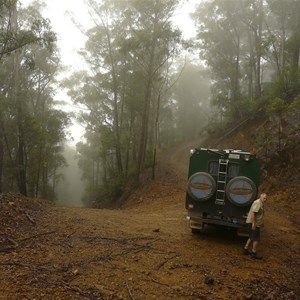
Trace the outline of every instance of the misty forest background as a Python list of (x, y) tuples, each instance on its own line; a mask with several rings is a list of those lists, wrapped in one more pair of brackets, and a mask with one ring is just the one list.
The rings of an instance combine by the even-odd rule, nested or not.
[[(84, 70), (71, 74), (59, 82), (65, 69), (61, 62), (57, 44), (57, 35), (52, 30), (50, 21), (42, 16), (44, 5), (40, 0), (27, 7), (17, 0), (0, 0), (0, 192), (19, 192), (25, 195), (53, 200), (70, 199), (81, 196), (85, 206), (104, 206), (127, 194), (140, 183), (142, 172), (147, 168), (151, 170), (154, 179), (157, 151), (206, 137), (219, 136), (245, 120), (270, 114), (277, 118), (279, 134), (283, 116), (291, 111), (299, 113), (300, 103), (299, 55), (300, 51), (300, 0), (200, 0), (192, 15), (197, 33), (196, 37), (185, 41), (179, 28), (174, 25), (173, 17), (187, 1), (169, 0), (86, 0), (94, 26), (85, 31), (87, 41), (80, 53), (85, 62)], [(70, 125), (75, 118), (85, 129), (85, 139), (76, 145), (76, 151), (68, 144)], [(56, 92), (65, 89), (76, 107), (80, 107), (80, 113), (71, 113), (64, 111), (64, 101), (54, 101)], [(262, 130), (256, 138), (257, 146), (267, 143), (274, 132)], [(287, 147), (296, 147), (298, 140), (281, 143), (279, 137), (276, 150), (281, 151)], [(80, 187), (80, 178), (85, 188)], [(299, 126), (296, 135), (299, 139)]]

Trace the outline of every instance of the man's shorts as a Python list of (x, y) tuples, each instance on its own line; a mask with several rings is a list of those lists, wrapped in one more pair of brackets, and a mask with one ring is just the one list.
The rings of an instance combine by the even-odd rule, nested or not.
[(255, 241), (259, 241), (260, 239), (260, 228), (258, 227), (255, 228), (255, 230), (252, 230), (252, 224), (250, 223), (248, 224), (248, 228), (249, 236), (250, 240)]

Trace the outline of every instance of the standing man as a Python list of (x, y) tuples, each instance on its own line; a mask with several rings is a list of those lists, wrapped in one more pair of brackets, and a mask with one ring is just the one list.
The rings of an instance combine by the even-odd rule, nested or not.
[[(255, 200), (252, 204), (250, 209), (248, 215), (246, 222), (248, 225), (249, 233), (249, 237), (243, 250), (243, 254), (246, 255), (250, 254), (252, 258), (258, 259), (262, 259), (262, 256), (257, 253), (257, 250), (258, 244), (260, 240), (260, 228), (263, 224), (264, 214), (264, 203), (266, 202), (267, 198), (267, 197), (266, 193), (262, 193), (259, 199)], [(248, 249), (252, 241), (252, 244), (253, 242), (251, 254)]]

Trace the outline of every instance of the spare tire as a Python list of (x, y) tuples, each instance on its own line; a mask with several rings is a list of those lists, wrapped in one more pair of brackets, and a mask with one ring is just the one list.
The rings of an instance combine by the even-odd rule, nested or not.
[(257, 194), (257, 188), (253, 181), (250, 179), (246, 177), (242, 176), (239, 176), (234, 178), (229, 181), (226, 187), (226, 193), (227, 197), (232, 204), (239, 206), (245, 206), (251, 203), (255, 198)]
[(194, 199), (199, 201), (203, 201), (207, 200), (215, 193), (216, 189), (216, 183), (214, 179), (210, 174), (203, 172), (197, 172), (190, 177), (188, 181), (188, 186), (187, 190), (189, 195)]

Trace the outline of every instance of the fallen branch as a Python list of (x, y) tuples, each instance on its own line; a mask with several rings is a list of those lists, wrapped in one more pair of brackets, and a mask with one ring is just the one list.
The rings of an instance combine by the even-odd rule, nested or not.
[(128, 285), (127, 279), (126, 281), (126, 286), (131, 299), (134, 300), (135, 300), (135, 299), (132, 294)]
[(36, 237), (43, 236), (53, 233), (57, 231), (51, 231), (49, 232), (41, 233), (25, 238), (21, 239), (18, 241), (15, 240), (11, 238), (5, 238), (12, 244), (6, 247), (0, 248), (0, 252), (7, 252), (12, 251), (18, 248), (21, 242), (22, 244), (25, 241), (36, 238)]
[(69, 291), (74, 291), (74, 292), (78, 293), (83, 296), (87, 296), (85, 295), (87, 294), (77, 287), (73, 286), (72, 286), (66, 282), (62, 280), (63, 281), (60, 281), (57, 283), (61, 282), (61, 286), (62, 286), (66, 289), (71, 290)]
[(29, 215), (27, 211), (24, 211), (24, 213), (25, 215), (32, 224), (36, 225), (36, 223), (33, 218)]
[(167, 259), (160, 263), (156, 266), (156, 270), (158, 270), (162, 267), (168, 262), (174, 258), (178, 257), (178, 254), (175, 255)]
[(103, 299), (103, 295), (100, 291), (92, 290), (85, 291), (80, 289), (79, 287), (70, 285), (70, 284), (63, 280), (55, 281), (56, 282), (46, 280), (45, 282), (49, 284), (50, 284), (61, 287), (65, 289), (80, 295), (81, 296), (90, 299)]
[(167, 287), (171, 286), (165, 283), (162, 283), (152, 278), (151, 277), (151, 281), (158, 284), (165, 286), (169, 286)]
[(48, 235), (56, 232), (56, 230), (53, 231), (45, 232), (44, 233), (40, 233), (30, 236), (26, 238), (21, 239), (20, 242), (22, 242), (32, 239), (42, 236)]

